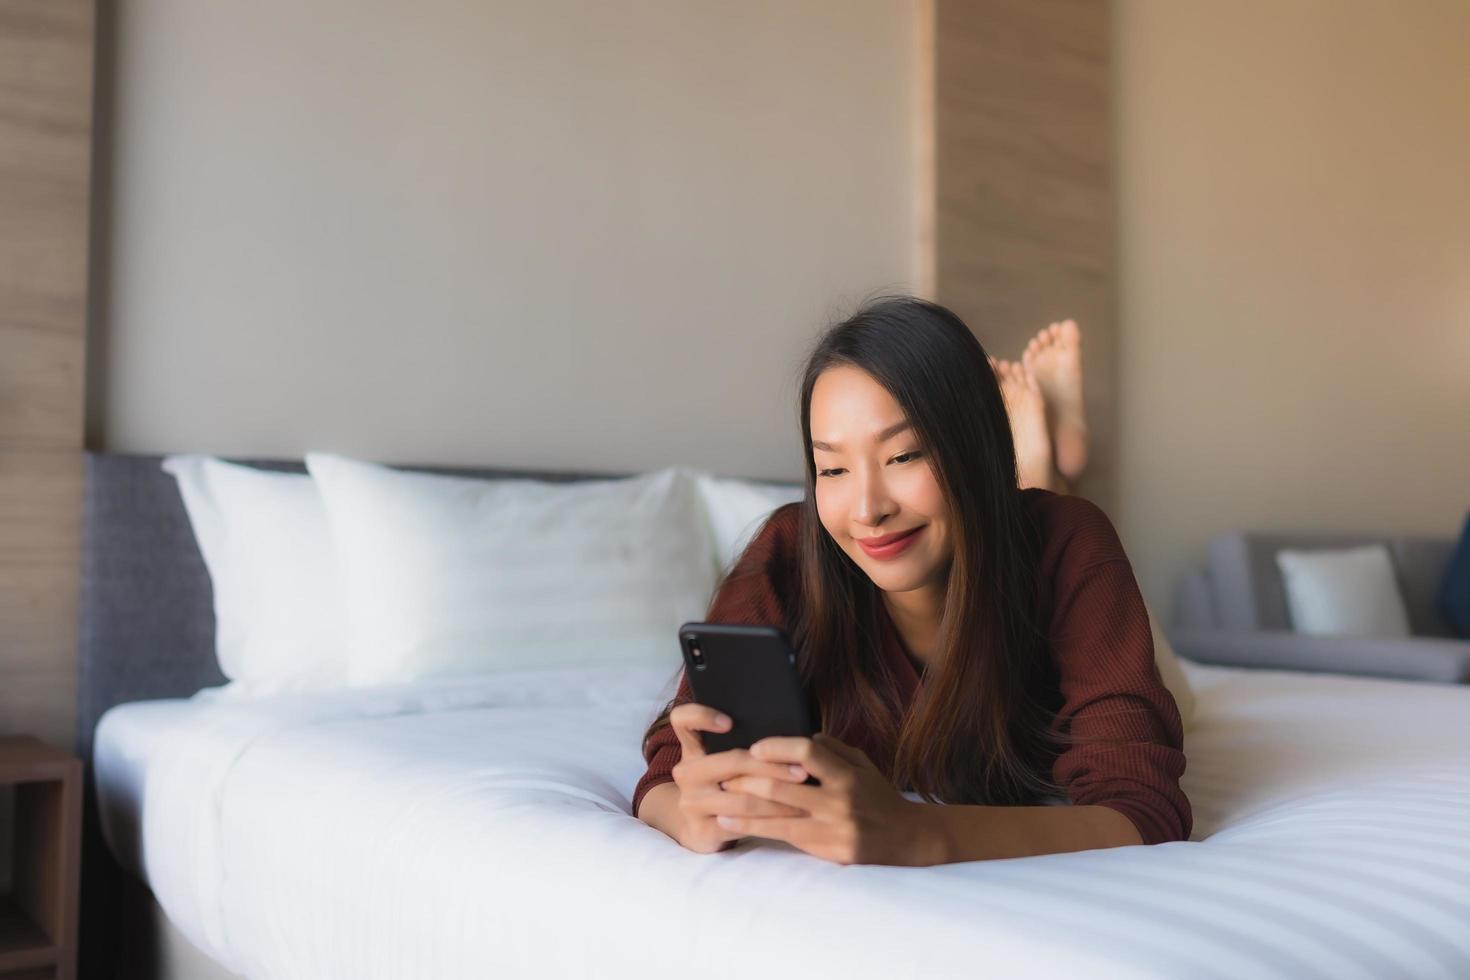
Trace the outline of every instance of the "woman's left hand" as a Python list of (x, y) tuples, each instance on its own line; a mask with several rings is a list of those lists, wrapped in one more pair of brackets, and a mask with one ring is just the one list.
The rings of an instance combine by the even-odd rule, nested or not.
[(801, 766), (822, 783), (818, 787), (753, 776), (740, 776), (724, 781), (723, 788), (796, 807), (808, 815), (796, 817), (718, 817), (719, 824), (727, 829), (752, 836), (781, 840), (815, 856), (843, 864), (909, 865), (927, 863), (919, 853), (924, 843), (918, 831), (920, 805), (905, 799), (862, 751), (822, 732), (814, 737), (770, 737), (754, 743), (749, 751), (758, 760)]

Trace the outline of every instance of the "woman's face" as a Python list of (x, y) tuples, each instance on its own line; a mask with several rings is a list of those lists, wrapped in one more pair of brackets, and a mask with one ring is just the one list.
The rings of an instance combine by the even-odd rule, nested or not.
[[(904, 592), (944, 583), (953, 553), (948, 506), (928, 457), (894, 397), (866, 371), (845, 365), (827, 369), (818, 377), (811, 395), (810, 422), (816, 475), (814, 500), (824, 529), (880, 589), (889, 592)], [(883, 539), (915, 532), (885, 547)]]

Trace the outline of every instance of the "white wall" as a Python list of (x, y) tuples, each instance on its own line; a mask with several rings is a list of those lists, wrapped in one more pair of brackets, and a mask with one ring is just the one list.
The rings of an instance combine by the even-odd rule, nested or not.
[(1364, 529), (1454, 535), (1470, 506), (1470, 6), (1454, 0), (1238, 0), (1205, 3), (1170, 0), (1119, 0), (1115, 8), (1120, 244), (1121, 522), (1126, 545), (1155, 610), (1168, 610), (1174, 580), (1201, 555), (1208, 536), (1231, 528)]
[(821, 324), (871, 290), (913, 285), (912, 12), (906, 0), (775, 0), (741, 3), (431, 0), (419, 2), (134, 0), (116, 5), (108, 127), (111, 132), (89, 418), (93, 448), (291, 456), (324, 447), (374, 458), (629, 471), (679, 461), (737, 474), (795, 477), (800, 471), (793, 388), (804, 350)]

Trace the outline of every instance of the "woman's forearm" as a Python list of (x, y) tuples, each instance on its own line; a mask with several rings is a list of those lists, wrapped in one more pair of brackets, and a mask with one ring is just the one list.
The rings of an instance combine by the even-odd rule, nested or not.
[(923, 865), (1030, 856), (1140, 844), (1144, 843), (1131, 820), (1115, 809), (1104, 806), (993, 806), (918, 804), (913, 864)]
[(681, 834), (684, 818), (679, 806), (680, 791), (676, 783), (666, 782), (654, 786), (647, 791), (640, 802), (637, 817), (656, 829), (661, 831), (676, 841), (682, 843)]
[[(906, 864), (921, 866), (980, 860), (1030, 856), (1142, 844), (1142, 840), (1132, 822), (1117, 810), (1103, 806), (989, 806), (930, 804), (912, 803), (914, 818), (913, 849)], [(641, 799), (637, 817), (682, 845), (685, 817), (679, 806), (680, 789), (672, 782), (653, 786)]]

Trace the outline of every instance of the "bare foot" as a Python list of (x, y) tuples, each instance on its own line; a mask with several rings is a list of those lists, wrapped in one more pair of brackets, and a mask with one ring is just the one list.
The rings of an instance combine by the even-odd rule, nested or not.
[(1047, 429), (1045, 400), (1036, 378), (1019, 362), (992, 359), (992, 364), (1006, 402), (1016, 454), (1020, 487), (1053, 488), (1052, 447)]
[(1031, 340), (1022, 356), (1022, 363), (1035, 378), (1044, 397), (1051, 423), (1050, 432), (1057, 470), (1069, 481), (1075, 481), (1086, 467), (1088, 456), (1088, 433), (1083, 399), (1080, 330), (1076, 322), (1069, 319), (1045, 327)]

